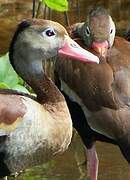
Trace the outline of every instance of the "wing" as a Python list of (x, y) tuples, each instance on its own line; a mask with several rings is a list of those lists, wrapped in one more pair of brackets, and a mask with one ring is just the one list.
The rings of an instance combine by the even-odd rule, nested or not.
[(82, 27), (84, 23), (76, 23), (72, 25), (67, 28), (67, 31), (72, 38), (80, 38), (80, 32)]
[(23, 103), (21, 97), (22, 96), (17, 95), (1, 94), (0, 95), (0, 135), (5, 135), (14, 130), (19, 125), (22, 120), (22, 119), (26, 112), (26, 107)]
[(113, 73), (113, 78), (112, 89), (115, 96), (116, 97), (122, 102), (122, 104), (126, 105), (130, 105), (130, 45), (125, 39), (118, 37), (116, 37), (114, 47), (109, 50), (108, 57), (108, 63), (112, 69)]

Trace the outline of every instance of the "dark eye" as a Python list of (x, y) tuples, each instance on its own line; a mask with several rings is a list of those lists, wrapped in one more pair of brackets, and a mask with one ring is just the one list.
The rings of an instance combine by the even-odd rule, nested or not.
[(90, 35), (90, 31), (88, 25), (86, 29), (86, 34), (89, 35)]
[(54, 36), (55, 34), (55, 33), (54, 29), (50, 28), (49, 28), (45, 30), (45, 34), (50, 37), (50, 36)]
[(110, 31), (110, 34), (112, 34), (113, 30), (112, 28)]

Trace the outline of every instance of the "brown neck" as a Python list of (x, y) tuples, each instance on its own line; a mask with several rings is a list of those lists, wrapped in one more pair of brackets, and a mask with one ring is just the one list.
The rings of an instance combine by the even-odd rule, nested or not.
[(59, 102), (64, 101), (64, 98), (60, 91), (58, 89), (52, 81), (51, 79), (50, 79), (44, 74), (42, 78), (41, 80), (41, 78), (37, 79), (31, 83), (31, 86), (37, 95), (37, 98), (39, 102), (46, 104), (51, 104), (49, 105), (53, 104), (53, 105)]
[(36, 94), (37, 94), (37, 98), (38, 102), (42, 104), (46, 110), (50, 112), (54, 119), (58, 120), (58, 122), (61, 121), (61, 123), (66, 122), (67, 119), (70, 119), (70, 117), (66, 102), (63, 95), (61, 93), (52, 81), (52, 80), (47, 77), (46, 74), (42, 73), (38, 74), (37, 74), (36, 78), (31, 81), (28, 81), (28, 82), (31, 86)]
[[(42, 104), (55, 104), (58, 102), (64, 101), (64, 97), (63, 96), (55, 85), (46, 75), (43, 68), (42, 63), (42, 58), (37, 58), (34, 53), (30, 53), (32, 54), (29, 56), (24, 56), (24, 60), (22, 56), (19, 56), (20, 52), (19, 52), (17, 58), (17, 53), (16, 53), (14, 61), (15, 63), (15, 69), (18, 73), (32, 88), (37, 95), (38, 101)], [(21, 63), (15, 62), (16, 59), (16, 62), (18, 58)], [(20, 59), (21, 58), (23, 59)]]
[[(37, 95), (37, 98), (40, 103), (44, 105), (44, 106), (49, 112), (51, 108), (55, 113), (57, 113), (61, 111), (68, 111), (65, 101), (63, 96), (55, 85), (46, 75), (43, 68), (43, 58), (48, 59), (44, 55), (45, 52), (40, 49), (37, 49), (31, 48), (27, 46), (23, 48), (23, 43), (20, 41), (19, 43), (18, 39), (16, 43), (15, 41), (15, 45), (13, 51), (10, 52), (11, 56), (10, 54), (12, 64), (17, 73), (29, 84)], [(60, 104), (64, 104), (63, 106)]]

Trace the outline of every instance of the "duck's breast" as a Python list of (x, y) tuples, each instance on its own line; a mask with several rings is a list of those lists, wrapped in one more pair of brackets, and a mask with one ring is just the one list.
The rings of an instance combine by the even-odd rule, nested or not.
[[(56, 124), (50, 114), (42, 105), (31, 99), (23, 96), (19, 96), (19, 97), (14, 95), (14, 98), (18, 98), (20, 97), (22, 103), (26, 110), (26, 111), (23, 116), (18, 118), (18, 123), (13, 122), (10, 126), (10, 128), (8, 128), (4, 126), (0, 126), (0, 133), (1, 137), (6, 135), (7, 137), (5, 141), (1, 143), (0, 149), (0, 153), (4, 153), (5, 154), (4, 161), (8, 167), (11, 172), (17, 172), (21, 170), (22, 169), (28, 168), (34, 165), (40, 164), (47, 161), (49, 159), (59, 150), (59, 144), (54, 143), (56, 139), (53, 139), (53, 128), (56, 129)], [(15, 109), (18, 109), (17, 105), (16, 105)], [(60, 136), (58, 131), (58, 136)]]

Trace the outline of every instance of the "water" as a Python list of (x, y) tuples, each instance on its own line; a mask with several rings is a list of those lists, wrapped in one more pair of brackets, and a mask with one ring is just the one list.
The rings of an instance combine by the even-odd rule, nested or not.
[[(27, 170), (17, 177), (18, 180), (78, 180), (85, 180), (90, 178), (87, 174), (87, 168), (85, 165), (81, 165), (85, 158), (83, 146), (79, 136), (75, 135), (73, 140), (68, 150), (63, 154), (56, 157), (52, 160), (47, 163), (47, 164), (40, 166)], [(15, 0), (13, 4), (12, 0), (0, 0), (0, 55), (8, 51), (9, 44), (17, 24), (23, 19), (31, 16), (32, 1), (30, 0), (26, 1), (22, 0)], [(109, 9), (113, 18), (115, 21), (117, 29), (117, 33), (122, 35), (125, 31), (130, 25), (130, 14), (129, 16), (130, 8), (130, 4), (129, 0), (111, 0), (107, 1), (99, 0), (80, 0), (80, 8), (79, 17), (77, 14), (77, 9), (76, 0), (71, 0), (72, 4), (71, 5), (72, 8), (69, 12), (70, 23), (73, 23), (79, 20), (82, 21), (86, 19), (86, 14), (93, 5), (98, 4), (102, 5)], [(99, 169), (99, 180), (116, 180), (114, 179), (121, 180), (127, 179), (128, 164), (124, 159), (118, 147), (114, 146), (110, 144), (102, 143), (98, 142), (96, 145), (99, 158), (100, 162)], [(64, 24), (64, 14), (60, 14), (52, 11), (53, 20), (56, 20)], [(42, 9), (39, 16), (42, 17)], [(13, 179), (12, 177), (8, 179)]]
[[(52, 160), (48, 162), (48, 163), (41, 166), (35, 167), (24, 172), (16, 179), (20, 180), (89, 180), (89, 176), (87, 174), (87, 167), (81, 164), (84, 162), (84, 150), (81, 142), (78, 136), (75, 136), (68, 150), (63, 154), (58, 156)], [(119, 149), (112, 145), (104, 143), (97, 143), (97, 150), (99, 157), (100, 161), (99, 172), (99, 180), (115, 180), (115, 176), (117, 180), (123, 180), (127, 179), (127, 172), (128, 166), (126, 162), (123, 158), (119, 150)], [(13, 180), (13, 177), (9, 179)]]

